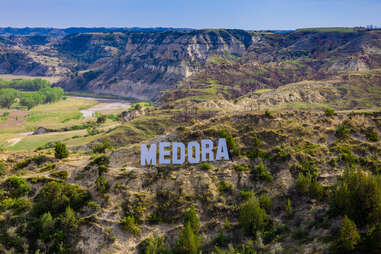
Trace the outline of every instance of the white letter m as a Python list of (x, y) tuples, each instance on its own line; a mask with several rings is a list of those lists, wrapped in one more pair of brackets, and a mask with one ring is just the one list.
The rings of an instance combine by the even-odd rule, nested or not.
[(149, 165), (151, 165), (149, 164), (156, 165), (156, 152), (157, 146), (156, 144), (152, 144), (151, 143), (149, 151), (146, 144), (141, 144), (141, 166)]

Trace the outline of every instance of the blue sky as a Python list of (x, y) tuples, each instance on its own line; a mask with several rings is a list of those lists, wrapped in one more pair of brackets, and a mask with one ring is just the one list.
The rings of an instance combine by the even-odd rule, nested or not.
[(331, 27), (336, 26), (347, 27), (373, 24), (381, 27), (381, 0), (375, 0), (261, 0), (1, 0), (0, 7), (0, 26), (26, 27), (58, 27), (62, 28), (71, 26), (100, 27), (178, 27), (201, 28), (236, 28), (257, 30), (264, 29), (291, 29), (307, 27)]

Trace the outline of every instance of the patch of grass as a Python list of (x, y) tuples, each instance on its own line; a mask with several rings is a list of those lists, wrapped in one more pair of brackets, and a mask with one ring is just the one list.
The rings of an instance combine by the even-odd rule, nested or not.
[(328, 107), (325, 111), (325, 115), (328, 116), (332, 116), (336, 113), (335, 112), (333, 109), (329, 108)]
[(225, 180), (221, 180), (223, 181), (220, 181), (218, 188), (219, 191), (222, 192), (228, 193), (232, 193), (233, 189), (233, 188), (232, 184), (225, 181)]
[(246, 165), (235, 165), (234, 168), (234, 170), (239, 171), (248, 171), (249, 169), (250, 168)]
[(200, 167), (201, 169), (206, 171), (212, 169), (212, 166), (207, 162), (203, 162)]
[(65, 170), (61, 171), (55, 172), (49, 175), (52, 175), (50, 176), (56, 177), (62, 179), (67, 179), (68, 177), (68, 172)]
[(134, 235), (139, 235), (141, 230), (140, 227), (135, 221), (134, 217), (130, 216), (127, 217), (123, 217), (120, 222), (120, 225), (121, 223), (123, 229), (129, 232)]
[(273, 89), (257, 89), (259, 90), (255, 90), (254, 93), (255, 95), (259, 95), (259, 96), (265, 93), (273, 91)]

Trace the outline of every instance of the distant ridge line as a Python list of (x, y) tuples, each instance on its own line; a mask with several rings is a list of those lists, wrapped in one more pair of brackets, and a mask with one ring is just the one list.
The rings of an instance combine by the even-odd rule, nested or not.
[[(68, 35), (82, 33), (97, 33), (120, 32), (159, 32), (174, 31), (189, 32), (199, 30), (210, 30), (208, 29), (179, 28), (167, 27), (154, 27), (150, 28), (132, 27), (71, 27), (65, 28), (43, 27), (25, 27), (21, 28), (11, 27), (0, 27), (0, 35), (7, 36), (15, 35), (20, 36), (43, 36), (64, 37)], [(260, 32), (283, 33), (290, 33), (296, 30), (255, 30), (233, 29), (225, 29), (228, 30), (240, 30), (250, 32)], [(220, 30), (225, 28), (219, 29), (211, 29), (214, 30)]]
[(7, 27), (0, 27), (0, 35), (11, 35), (38, 36), (36, 35), (45, 36), (54, 36), (61, 37), (73, 34), (82, 33), (92, 33), (123, 32), (152, 32), (175, 31), (192, 31), (196, 29), (184, 28), (158, 27), (148, 28), (130, 27), (132, 28), (124, 27), (109, 27), (111, 28), (103, 27), (74, 27), (64, 28), (42, 27), (32, 27), (34, 28), (28, 27), (21, 28)]

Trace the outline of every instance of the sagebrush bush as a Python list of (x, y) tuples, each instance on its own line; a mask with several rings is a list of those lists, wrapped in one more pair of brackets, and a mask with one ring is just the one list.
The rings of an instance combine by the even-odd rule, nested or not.
[(105, 123), (107, 119), (105, 115), (101, 114), (98, 114), (97, 116), (96, 123), (100, 124)]
[(271, 171), (268, 171), (266, 166), (265, 165), (262, 160), (261, 160), (257, 166), (256, 166), (252, 172), (254, 173), (255, 178), (266, 181), (271, 182), (273, 181), (273, 177), (270, 172)]
[(92, 147), (93, 154), (94, 153), (105, 153), (107, 149), (111, 149), (111, 145), (108, 141), (104, 141), (102, 142), (97, 144)]
[(249, 169), (250, 168), (246, 165), (235, 165), (234, 168), (235, 171), (248, 171)]
[(348, 128), (344, 125), (343, 124), (339, 124), (335, 133), (335, 136), (340, 139), (344, 139), (348, 137), (349, 137), (350, 132), (349, 132)]
[(328, 107), (325, 111), (325, 115), (328, 116), (332, 116), (336, 113), (335, 112), (333, 109), (329, 108)]
[(108, 181), (105, 177), (101, 176), (97, 178), (96, 183), (97, 191), (102, 194), (103, 194), (109, 191), (110, 187), (110, 185)]
[(110, 162), (109, 157), (105, 155), (102, 155), (97, 157), (93, 160), (93, 164), (100, 166), (106, 166), (106, 167), (108, 166)]
[(60, 159), (67, 158), (69, 155), (69, 151), (67, 149), (65, 144), (58, 142), (57, 142), (55, 146), (55, 158)]
[(381, 223), (378, 223), (378, 224), (374, 226), (368, 231), (362, 244), (361, 250), (365, 253), (370, 253), (372, 254), (381, 253)]
[(32, 189), (30, 185), (27, 182), (25, 178), (23, 178), (15, 176), (10, 176), (12, 177), (7, 178), (5, 182), (5, 189), (9, 192), (9, 196), (14, 197), (20, 197), (25, 195), (29, 193)]
[(312, 198), (319, 200), (323, 199), (325, 192), (324, 187), (317, 181), (316, 177), (313, 177), (309, 172), (305, 174), (299, 173), (298, 177), (295, 182), (295, 187), (297, 191), (301, 194), (306, 195)]
[(120, 223), (121, 223), (123, 229), (129, 232), (134, 235), (139, 235), (141, 230), (139, 225), (135, 222), (135, 218), (131, 216), (127, 216), (129, 217), (124, 217), (122, 218)]
[(261, 207), (267, 210), (270, 210), (272, 207), (272, 200), (268, 195), (264, 194), (263, 193), (260, 197), (259, 195), (259, 199), (260, 205)]

